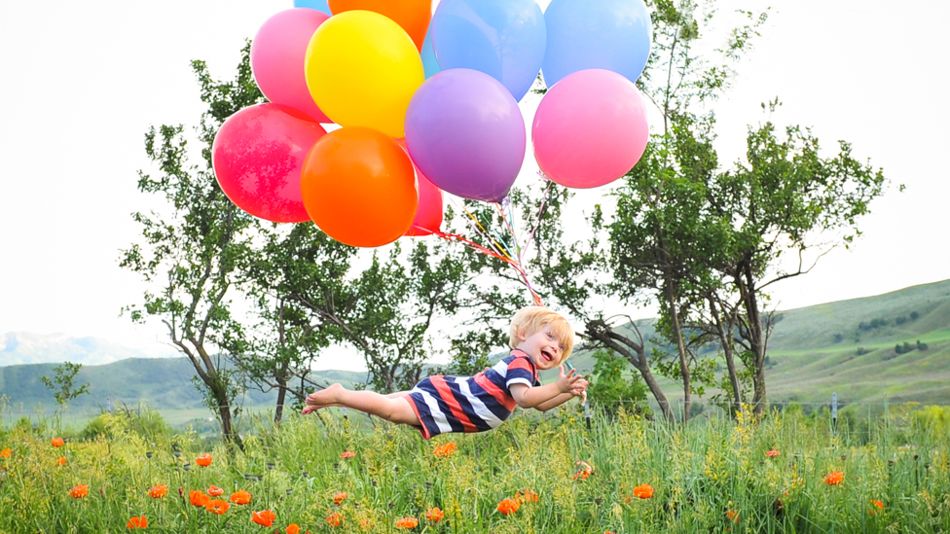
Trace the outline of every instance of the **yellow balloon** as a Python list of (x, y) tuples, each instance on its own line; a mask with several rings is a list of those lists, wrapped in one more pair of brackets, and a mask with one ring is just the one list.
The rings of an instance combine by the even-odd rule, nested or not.
[(412, 96), (425, 79), (421, 57), (412, 39), (399, 25), (383, 15), (371, 11), (355, 10), (338, 14), (325, 21), (314, 34), (308, 46), (305, 61), (305, 74), (308, 87), (315, 102), (330, 119), (343, 126), (359, 126), (373, 128), (395, 138), (405, 137), (405, 117)]

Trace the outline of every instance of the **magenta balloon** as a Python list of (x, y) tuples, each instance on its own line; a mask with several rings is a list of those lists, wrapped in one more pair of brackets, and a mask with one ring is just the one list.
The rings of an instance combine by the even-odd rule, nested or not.
[(407, 236), (426, 236), (439, 231), (443, 220), (443, 200), (441, 190), (429, 181), (420, 171), (416, 169), (418, 196), (418, 205), (414, 221), (405, 234)]
[(326, 132), (321, 126), (290, 108), (270, 103), (264, 103), (244, 108), (227, 119), (216, 134), (212, 149), (213, 165), (218, 182), (225, 194), (238, 206), (252, 215), (274, 222), (305, 222), (310, 220), (302, 200), (300, 181), (302, 164), (310, 149)]
[(505, 87), (489, 75), (470, 69), (447, 69), (430, 78), (418, 89), (409, 106), (406, 119), (406, 140), (412, 160), (430, 181), (444, 191), (469, 199), (500, 202), (507, 194), (518, 175), (524, 160), (526, 140), (525, 125), (516, 101)]
[(644, 101), (634, 84), (620, 74), (602, 69), (589, 69), (570, 74), (550, 88), (539, 104), (532, 127), (532, 139), (536, 158), (542, 172), (550, 179), (564, 186), (575, 188), (592, 188), (607, 184), (625, 175), (640, 159), (648, 142), (649, 134)]
[(322, 23), (329, 18), (325, 13), (307, 8), (297, 8), (279, 12), (266, 21), (257, 34), (251, 46), (251, 66), (256, 81), (263, 94), (273, 103), (285, 105), (304, 113), (317, 122), (324, 123), (332, 122), (319, 108), (314, 102), (306, 83), (304, 66), (307, 47), (313, 34)]

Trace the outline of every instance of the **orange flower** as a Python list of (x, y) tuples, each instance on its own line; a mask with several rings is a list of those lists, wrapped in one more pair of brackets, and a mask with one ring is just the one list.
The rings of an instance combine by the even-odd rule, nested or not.
[(344, 460), (350, 459), (355, 457), (356, 456), (356, 452), (348, 450), (346, 450), (340, 454), (340, 458)]
[(358, 520), (359, 527), (362, 532), (373, 532), (375, 524), (371, 518), (363, 516), (361, 516)]
[(63, 456), (58, 458), (56, 462), (58, 466), (63, 467), (61, 466), (65, 466), (69, 463), (66, 457)]
[(343, 522), (343, 515), (337, 512), (334, 512), (325, 517), (325, 522), (331, 527), (335, 528), (341, 526)]
[[(878, 509), (879, 510), (884, 510), (885, 506), (883, 502), (881, 500), (873, 499), (870, 502), (872, 506)], [(869, 511), (870, 515), (875, 515), (877, 511), (873, 508)]]
[(426, 520), (433, 523), (437, 523), (441, 521), (444, 517), (444, 513), (441, 509), (437, 507), (433, 507), (426, 511), (425, 516)]
[(765, 452), (765, 456), (769, 458), (775, 458), (779, 456), (780, 452), (777, 450), (773, 448)]
[(517, 491), (514, 498), (518, 501), (523, 504), (528, 503), (538, 502), (540, 496), (535, 492), (529, 489), (524, 489)]
[(12, 456), (12, 449), (8, 448), (3, 448), (5, 449), (0, 450), (0, 458), (7, 459), (11, 458)]
[(206, 467), (210, 466), (213, 460), (212, 456), (208, 453), (204, 453), (195, 458), (195, 462), (198, 466), (202, 467)]
[(273, 523), (276, 518), (276, 514), (270, 510), (264, 510), (262, 511), (258, 511), (252, 512), (251, 521), (259, 525), (266, 527), (270, 527)]
[(64, 447), (65, 443), (64, 439), (60, 437), (56, 437), (52, 438), (51, 443), (52, 447), (57, 448)]
[(731, 509), (730, 509), (725, 512), (726, 517), (731, 521), (736, 524), (738, 524), (739, 520), (739, 512), (735, 510)]
[(76, 499), (80, 499), (84, 498), (88, 495), (89, 491), (89, 485), (80, 484), (73, 487), (69, 490), (69, 494), (72, 498)]
[(348, 496), (349, 495), (345, 492), (338, 492), (334, 494), (333, 498), (333, 502), (334, 504), (339, 506)]
[(300, 532), (300, 526), (295, 523), (291, 523), (293, 524), (288, 525), (286, 529), (285, 534), (299, 534)]
[(154, 499), (158, 499), (162, 498), (166, 496), (168, 492), (168, 485), (159, 484), (151, 487), (148, 491), (148, 496)]
[(239, 491), (232, 493), (230, 497), (230, 501), (235, 504), (240, 505), (245, 505), (250, 504), (251, 500), (251, 494), (244, 490), (239, 490)]
[(191, 504), (196, 507), (206, 507), (210, 501), (210, 497), (206, 494), (198, 490), (192, 490), (189, 494), (189, 499)]
[(511, 514), (516, 512), (520, 508), (520, 504), (517, 500), (509, 498), (504, 498), (497, 506), (497, 510), (503, 515), (507, 516)]
[(126, 528), (130, 530), (135, 529), (146, 529), (148, 526), (148, 521), (146, 515), (140, 516), (134, 516), (129, 519), (127, 523)]
[(404, 517), (395, 521), (395, 527), (408, 530), (414, 529), (418, 526), (419, 522), (415, 517)]
[(205, 507), (207, 511), (218, 515), (222, 515), (228, 511), (231, 505), (226, 501), (219, 499), (215, 499), (213, 500), (209, 500)]
[(454, 454), (457, 450), (457, 445), (453, 442), (448, 442), (441, 445), (436, 446), (433, 451), (434, 455), (439, 458), (445, 458), (449, 457)]
[(213, 497), (218, 497), (223, 495), (224, 494), (224, 490), (214, 485), (210, 485), (207, 491), (208, 495), (212, 496)]
[(593, 472), (593, 467), (589, 463), (582, 461), (578, 461), (575, 465), (579, 467), (579, 468), (572, 477), (573, 480), (586, 480), (590, 477)]
[(824, 477), (824, 481), (827, 485), (832, 486), (837, 486), (841, 484), (844, 480), (845, 476), (843, 472), (839, 471), (832, 471)]
[(647, 484), (640, 484), (633, 489), (633, 495), (640, 499), (649, 499), (653, 497), (654, 493), (654, 489), (651, 485)]

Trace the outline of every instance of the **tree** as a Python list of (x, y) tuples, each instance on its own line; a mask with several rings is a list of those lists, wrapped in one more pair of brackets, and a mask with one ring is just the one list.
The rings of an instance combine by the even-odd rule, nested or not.
[(69, 362), (64, 362), (63, 364), (55, 366), (53, 369), (54, 374), (52, 378), (44, 375), (40, 377), (42, 382), (54, 395), (55, 400), (61, 407), (65, 408), (70, 401), (77, 398), (82, 395), (88, 393), (89, 389), (89, 384), (83, 384), (77, 387), (75, 385), (75, 378), (82, 368), (82, 364)]
[(231, 202), (217, 184), (211, 164), (211, 148), (216, 131), (224, 119), (242, 108), (263, 101), (252, 76), (247, 45), (243, 50), (235, 78), (229, 82), (212, 80), (204, 61), (193, 61), (192, 66), (200, 84), (201, 100), (207, 105), (198, 130), (200, 158), (193, 162), (183, 125), (166, 125), (150, 129), (145, 137), (146, 154), (156, 167), (154, 174), (139, 172), (138, 188), (141, 192), (161, 198), (165, 203), (164, 211), (134, 212), (133, 218), (141, 228), (141, 239), (122, 252), (120, 265), (141, 276), (150, 285), (140, 303), (126, 307), (133, 321), (140, 322), (153, 318), (163, 321), (172, 344), (188, 358), (197, 373), (196, 382), (218, 417), (226, 440), (240, 447), (241, 441), (233, 426), (233, 417), (240, 411), (234, 402), (239, 390), (234, 368), (223, 364), (228, 359), (219, 354), (239, 352), (246, 346), (244, 328), (231, 312), (230, 305), (239, 265), (247, 260), (251, 252), (250, 233), (253, 223), (250, 217)]

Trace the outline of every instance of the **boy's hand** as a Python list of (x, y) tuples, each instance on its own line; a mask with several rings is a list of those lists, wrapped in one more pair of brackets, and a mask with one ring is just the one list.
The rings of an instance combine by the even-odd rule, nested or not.
[(581, 376), (577, 375), (575, 370), (573, 369), (566, 373), (563, 363), (560, 367), (559, 380), (556, 382), (558, 389), (561, 393), (571, 393), (576, 396), (582, 394), (586, 389), (589, 382)]

